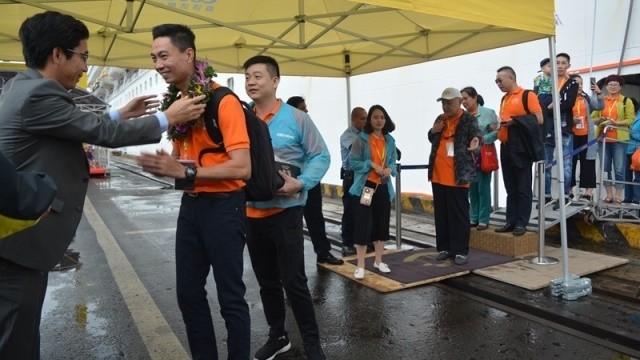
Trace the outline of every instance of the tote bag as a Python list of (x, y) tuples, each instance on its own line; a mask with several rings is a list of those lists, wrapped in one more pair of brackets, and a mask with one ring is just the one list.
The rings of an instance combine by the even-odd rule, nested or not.
[(499, 169), (499, 165), (496, 148), (494, 144), (482, 144), (480, 151), (480, 170), (485, 173), (489, 173), (495, 171)]

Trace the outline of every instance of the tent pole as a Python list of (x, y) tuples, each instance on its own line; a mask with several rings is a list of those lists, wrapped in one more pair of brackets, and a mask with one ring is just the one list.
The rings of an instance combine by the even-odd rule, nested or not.
[(621, 71), (622, 63), (624, 59), (625, 51), (627, 43), (631, 18), (633, 9), (634, 0), (630, 0), (630, 1), (627, 20), (626, 25), (622, 47), (619, 63), (617, 71), (617, 75), (620, 75)]
[[(561, 236), (562, 259), (563, 275), (565, 285), (570, 281), (568, 258), (567, 238), (566, 209), (564, 203), (565, 198), (564, 189), (565, 178), (564, 177), (564, 164), (562, 148), (562, 139), (561, 130), (562, 126), (560, 113), (559, 90), (552, 91), (553, 103), (553, 111), (555, 134), (555, 159), (557, 159), (558, 179), (558, 189), (557, 187), (558, 200), (560, 203), (559, 212)], [(558, 89), (555, 35), (549, 38), (549, 51), (552, 68), (552, 89)]]
[(597, 4), (597, 0), (594, 0), (593, 17), (592, 35), (591, 50), (590, 60), (589, 75), (590, 79), (593, 75), (592, 76), (593, 69), (593, 60), (595, 47), (595, 43), (596, 17)]
[(351, 122), (350, 118), (351, 108), (351, 89), (350, 78), (350, 74), (346, 74), (346, 96), (347, 114), (346, 118), (349, 126)]

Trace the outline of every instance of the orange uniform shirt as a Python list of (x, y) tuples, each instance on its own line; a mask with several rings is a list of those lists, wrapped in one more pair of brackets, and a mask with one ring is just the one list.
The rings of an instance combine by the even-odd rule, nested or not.
[(587, 117), (588, 116), (587, 111), (586, 101), (583, 96), (579, 94), (576, 100), (576, 102), (572, 110), (573, 114), (574, 122), (573, 131), (575, 136), (583, 136), (588, 135), (589, 128), (588, 127), (589, 125)]
[[(246, 211), (247, 217), (252, 218), (264, 218), (276, 214), (285, 210), (281, 208), (266, 208), (266, 209), (247, 206)], [(274, 107), (262, 120), (268, 123), (275, 115), (279, 110), (281, 106), (281, 101), (282, 100), (278, 99)]]
[[(612, 98), (608, 95), (605, 99), (604, 107), (601, 112), (601, 116), (607, 118), (614, 120), (618, 120), (618, 108), (619, 96), (614, 96), (616, 97)], [(613, 142), (617, 140), (617, 129), (610, 128), (606, 133), (605, 141), (609, 142)]]
[[(381, 166), (385, 167), (386, 153), (386, 145), (384, 136), (379, 138), (372, 134), (369, 134), (369, 144), (370, 150), (372, 157), (372, 162)], [(380, 176), (374, 171), (376, 170), (371, 169), (368, 175), (367, 180), (377, 184), (381, 184)]]
[[(237, 100), (232, 96), (226, 96), (221, 100), (219, 108), (219, 126), (223, 137), (226, 150), (231, 151), (239, 149), (248, 149), (250, 145), (249, 139), (246, 127), (246, 123), (243, 111)], [(194, 160), (197, 167), (202, 167), (213, 166), (228, 161), (230, 158), (226, 152), (216, 153), (209, 153), (203, 156), (200, 163), (198, 160), (199, 154), (202, 149), (218, 147), (210, 138), (204, 124), (192, 128), (190, 133), (184, 140), (173, 140), (173, 146), (179, 150), (180, 159)], [(195, 183), (195, 187), (193, 192), (230, 192), (245, 186), (245, 182), (241, 180), (204, 180), (198, 179)], [(221, 86), (214, 83), (214, 89)]]
[[(453, 146), (455, 135), (463, 112), (461, 109), (455, 118), (445, 119), (445, 126), (442, 131), (441, 137), (436, 152), (432, 176), (432, 182), (447, 186), (460, 187), (469, 187), (469, 184), (457, 184), (455, 176), (455, 166), (454, 157), (447, 154), (447, 146)], [(452, 145), (447, 145), (449, 143)]]
[[(518, 87), (515, 91), (506, 95), (504, 100), (501, 105), (500, 112), (500, 120), (505, 121), (514, 117), (527, 115), (527, 113), (522, 102), (522, 98), (524, 90), (522, 87)], [(528, 93), (527, 103), (529, 111), (531, 114), (543, 111), (542, 110), (536, 95), (533, 91)], [(508, 127), (500, 127), (498, 134), (498, 139), (504, 143), (508, 142)]]

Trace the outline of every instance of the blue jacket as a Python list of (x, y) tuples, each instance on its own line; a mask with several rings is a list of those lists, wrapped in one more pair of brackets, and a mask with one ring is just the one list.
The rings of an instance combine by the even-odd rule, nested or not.
[[(356, 137), (352, 145), (349, 157), (349, 163), (354, 173), (354, 182), (349, 191), (349, 193), (356, 196), (360, 196), (365, 185), (368, 175), (372, 168), (372, 159), (369, 141), (369, 134), (361, 131)], [(397, 153), (395, 144), (395, 140), (390, 134), (385, 134), (385, 153), (390, 156), (386, 156), (386, 162), (385, 167), (391, 168), (391, 176), (395, 177), (397, 174), (396, 164), (397, 158)], [(387, 185), (390, 201), (395, 198), (395, 191), (390, 180)]]
[(282, 162), (296, 166), (301, 169), (301, 174), (296, 178), (303, 183), (303, 188), (298, 196), (277, 196), (270, 201), (248, 202), (246, 205), (257, 208), (288, 208), (298, 206), (305, 206), (308, 190), (317, 185), (328, 170), (330, 163), (330, 153), (321, 135), (309, 115), (283, 102), (278, 111), (268, 123), (270, 133), (276, 161)]
[(627, 154), (633, 154), (637, 148), (640, 148), (640, 112), (638, 112), (636, 117), (633, 123), (630, 127), (630, 138), (627, 150)]

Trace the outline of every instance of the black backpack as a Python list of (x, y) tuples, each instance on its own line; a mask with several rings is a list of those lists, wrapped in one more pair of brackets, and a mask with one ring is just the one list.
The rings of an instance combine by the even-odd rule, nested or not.
[(218, 109), (223, 96), (232, 95), (241, 103), (245, 117), (250, 144), (250, 154), (252, 171), (250, 179), (246, 181), (245, 194), (248, 201), (269, 201), (275, 196), (276, 190), (283, 186), (284, 181), (276, 169), (274, 155), (271, 138), (267, 124), (256, 116), (247, 103), (240, 100), (232, 90), (226, 87), (220, 87), (215, 89), (205, 108), (204, 116), (206, 129), (212, 141), (217, 144), (218, 148), (203, 149), (200, 153), (198, 159), (200, 163), (203, 156), (208, 153), (215, 153), (226, 152), (222, 136), (218, 124)]

